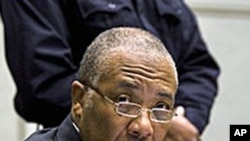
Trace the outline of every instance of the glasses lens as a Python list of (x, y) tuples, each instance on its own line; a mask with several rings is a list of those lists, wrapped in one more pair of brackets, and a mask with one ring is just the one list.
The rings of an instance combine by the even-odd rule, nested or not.
[(139, 115), (141, 110), (141, 107), (133, 103), (126, 103), (128, 102), (120, 103), (122, 102), (118, 103), (117, 108), (117, 112), (123, 115), (130, 117), (135, 117)]
[(162, 109), (153, 109), (151, 115), (152, 119), (156, 121), (161, 121), (159, 122), (163, 121), (161, 122), (166, 122), (172, 119), (173, 115), (173, 112), (168, 110)]

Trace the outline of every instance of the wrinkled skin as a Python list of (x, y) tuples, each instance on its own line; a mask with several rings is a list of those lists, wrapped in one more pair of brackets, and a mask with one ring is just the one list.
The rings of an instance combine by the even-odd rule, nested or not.
[[(80, 135), (83, 141), (164, 141), (167, 133), (170, 127), (171, 122), (165, 123), (159, 123), (155, 122), (150, 119), (150, 112), (144, 111), (136, 118), (130, 118), (119, 115), (115, 112), (115, 106), (111, 104), (104, 99), (93, 90), (89, 91), (89, 87), (77, 81), (72, 83), (72, 116), (74, 121), (80, 129)], [(155, 62), (146, 61), (139, 58), (134, 58), (134, 56), (124, 56), (118, 54), (118, 56), (112, 56), (115, 58), (110, 64), (111, 66), (115, 66), (107, 75), (98, 81), (97, 86), (100, 92), (104, 95), (117, 102), (122, 98), (141, 105), (145, 108), (152, 108), (159, 105), (165, 108), (169, 108), (173, 106), (175, 93), (177, 88), (177, 83), (175, 78), (174, 71), (167, 61)]]

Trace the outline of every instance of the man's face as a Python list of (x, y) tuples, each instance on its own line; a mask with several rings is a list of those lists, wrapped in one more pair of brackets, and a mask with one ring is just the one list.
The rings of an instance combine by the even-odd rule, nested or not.
[[(130, 102), (142, 105), (142, 107), (150, 109), (154, 108), (167, 109), (171, 109), (173, 105), (173, 101), (177, 86), (173, 71), (167, 62), (163, 62), (154, 64), (151, 62), (139, 59), (131, 59), (132, 56), (126, 56), (118, 57), (111, 63), (115, 66), (110, 73), (98, 82), (97, 86), (99, 92), (108, 97), (115, 102)], [(102, 97), (93, 90), (84, 95), (81, 101), (82, 108), (80, 119), (77, 123), (80, 129), (80, 134), (83, 141), (135, 141), (139, 140), (146, 141), (163, 141), (170, 126), (170, 122), (164, 123), (159, 123), (151, 120), (150, 114), (152, 113), (144, 109), (139, 116), (134, 118), (123, 116), (116, 113), (116, 106), (112, 104)], [(85, 88), (89, 86), (82, 84)]]

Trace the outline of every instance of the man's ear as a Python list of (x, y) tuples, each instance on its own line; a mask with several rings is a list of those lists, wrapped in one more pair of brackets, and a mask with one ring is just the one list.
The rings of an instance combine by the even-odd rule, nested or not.
[(86, 89), (84, 85), (85, 84), (83, 84), (78, 81), (74, 81), (72, 84), (71, 98), (72, 100), (72, 112), (73, 112), (72, 114), (77, 117), (81, 115), (83, 108), (83, 98), (86, 93)]

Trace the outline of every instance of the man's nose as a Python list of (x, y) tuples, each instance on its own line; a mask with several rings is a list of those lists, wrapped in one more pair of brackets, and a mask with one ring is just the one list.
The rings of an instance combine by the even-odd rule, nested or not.
[(152, 137), (153, 133), (153, 129), (151, 121), (149, 115), (147, 111), (142, 111), (141, 115), (136, 118), (132, 120), (128, 128), (128, 131), (131, 136), (141, 139), (146, 139), (150, 137)]

